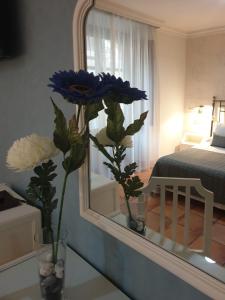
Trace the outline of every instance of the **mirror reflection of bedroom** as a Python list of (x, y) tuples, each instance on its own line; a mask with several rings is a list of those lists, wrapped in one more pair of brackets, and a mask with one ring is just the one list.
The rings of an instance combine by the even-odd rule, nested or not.
[[(94, 144), (90, 145), (90, 167), (91, 191), (90, 208), (165, 248), (186, 259), (190, 258), (192, 253), (199, 253), (211, 263), (225, 264), (225, 114), (225, 59), (224, 6), (221, 10), (221, 1), (213, 1), (213, 10), (207, 1), (196, 1), (176, 2), (176, 6), (172, 6), (169, 2), (154, 0), (148, 2), (144, 1), (123, 1), (125, 6), (129, 2), (130, 8), (145, 16), (146, 22), (140, 22), (93, 8), (88, 15), (86, 26), (86, 49), (87, 69), (97, 74), (102, 72), (112, 74), (130, 82), (131, 87), (135, 87), (146, 92), (148, 100), (135, 101), (130, 105), (121, 105), (124, 116), (124, 127), (140, 117), (141, 112), (150, 111), (140, 131), (128, 137), (125, 143), (126, 155), (121, 165), (122, 169), (130, 163), (136, 162), (138, 167), (131, 177), (138, 176), (143, 183), (140, 196), (128, 198), (129, 208), (124, 198), (124, 190), (106, 164), (107, 160)], [(110, 143), (106, 128), (107, 123), (105, 114), (100, 112), (99, 117), (92, 122), (90, 128), (91, 134), (100, 140), (104, 137), (108, 142), (108, 152), (112, 157), (115, 149)], [(130, 211), (136, 222), (134, 226), (128, 221)]]

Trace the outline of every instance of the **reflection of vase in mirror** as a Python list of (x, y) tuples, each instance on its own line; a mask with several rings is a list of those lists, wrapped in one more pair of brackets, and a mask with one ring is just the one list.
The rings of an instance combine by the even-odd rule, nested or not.
[[(127, 227), (131, 229), (140, 234), (144, 235), (145, 233), (145, 203), (143, 197), (141, 198), (139, 199), (139, 198), (128, 199), (128, 205), (126, 205), (130, 207), (133, 203), (133, 206), (132, 213), (127, 216)], [(140, 199), (141, 199), (143, 200), (141, 201)], [(130, 203), (133, 202), (132, 204)]]
[[(135, 162), (139, 165), (138, 174), (144, 183), (148, 183), (152, 168), (159, 157), (174, 152), (176, 146), (181, 143), (183, 133), (187, 132), (185, 108), (203, 105), (211, 105), (211, 100), (214, 93), (224, 98), (224, 92), (219, 83), (225, 75), (217, 60), (224, 61), (224, 55), (222, 51), (225, 41), (224, 34), (212, 34), (207, 36), (206, 32), (201, 34), (194, 33), (197, 29), (197, 24), (182, 24), (181, 30), (157, 30), (151, 26), (133, 21), (105, 12), (92, 9), (88, 16), (86, 26), (86, 54), (88, 70), (96, 73), (108, 72), (129, 81), (131, 85), (147, 91), (149, 100), (140, 104), (146, 107), (139, 107), (140, 103), (135, 103), (129, 111), (124, 105), (123, 109), (126, 122), (136, 119), (135, 114), (146, 110), (150, 110), (147, 124), (139, 136), (135, 136), (133, 140), (134, 148), (130, 149), (125, 163)], [(119, 186), (103, 163), (104, 158), (95, 146), (91, 145), (90, 161), (91, 165), (91, 191), (90, 208), (124, 226), (127, 226), (127, 214), (126, 205)], [(186, 260), (190, 261), (194, 258), (198, 261), (197, 266), (216, 276), (220, 273), (221, 268), (215, 275), (209, 265), (203, 265), (206, 261), (204, 256), (199, 256), (191, 250), (199, 249), (203, 246), (204, 205), (191, 199), (190, 204), (191, 209), (189, 220), (190, 228), (189, 245), (189, 252), (185, 254), (172, 248), (167, 248), (160, 233), (160, 215), (161, 211), (159, 197), (154, 196), (146, 202), (145, 217), (146, 230), (145, 235), (149, 239)], [(224, 266), (225, 260), (219, 253), (224, 253), (225, 247), (222, 236), (215, 235), (216, 230), (224, 232), (223, 225), (219, 220), (224, 218), (222, 209), (214, 217), (216, 223), (212, 225), (211, 259)], [(165, 198), (165, 208), (164, 233), (169, 240), (173, 240), (173, 234), (171, 216), (173, 209), (173, 194), (167, 194)], [(175, 248), (183, 244), (185, 201), (179, 198), (177, 209), (177, 244)], [(103, 112), (98, 120), (91, 123), (91, 131), (94, 136), (106, 125), (106, 118)], [(143, 27), (140, 43), (134, 28), (136, 24)], [(207, 28), (205, 19), (203, 28)], [(131, 200), (131, 209), (135, 211)], [(154, 232), (160, 234), (153, 237)], [(202, 22), (205, 16), (201, 16)], [(216, 75), (212, 79), (212, 73)], [(209, 64), (209, 55), (211, 63)]]
[(89, 135), (95, 146), (103, 156), (105, 161), (103, 163), (110, 171), (114, 178), (121, 188), (122, 198), (126, 205), (128, 214), (127, 221), (127, 227), (139, 233), (144, 233), (144, 219), (135, 218), (133, 211), (131, 210), (130, 203), (131, 197), (136, 197), (140, 196), (142, 192), (140, 190), (143, 186), (143, 182), (141, 182), (139, 176), (135, 175), (137, 168), (136, 162), (130, 163), (123, 167), (126, 156), (127, 149), (131, 148), (132, 146), (131, 136), (139, 132), (142, 127), (147, 116), (148, 112), (145, 112), (140, 115), (139, 119), (136, 119), (133, 123), (129, 124), (127, 128), (123, 126), (124, 120), (124, 115), (119, 102), (115, 102), (115, 97), (126, 104), (132, 104), (127, 102), (127, 96), (135, 97), (135, 100), (141, 100), (146, 97), (145, 92), (130, 88), (128, 82), (123, 82), (122, 79), (116, 79), (114, 76), (102, 74), (102, 83), (106, 78), (110, 83), (110, 91), (103, 100), (103, 102), (106, 107), (104, 111), (107, 116), (107, 127), (101, 129), (94, 137), (91, 132)]

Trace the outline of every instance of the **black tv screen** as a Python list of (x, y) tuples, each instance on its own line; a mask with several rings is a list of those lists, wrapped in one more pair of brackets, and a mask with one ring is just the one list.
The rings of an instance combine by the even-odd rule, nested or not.
[(17, 55), (19, 46), (18, 44), (19, 38), (19, 34), (18, 13), (18, 9), (17, 0), (0, 0), (0, 59), (13, 57)]

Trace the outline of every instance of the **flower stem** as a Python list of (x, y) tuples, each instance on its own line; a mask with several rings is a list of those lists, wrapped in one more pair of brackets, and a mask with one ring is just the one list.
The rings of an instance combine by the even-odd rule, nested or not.
[[(113, 157), (107, 152), (103, 145), (99, 143), (96, 137), (95, 137), (89, 133), (89, 137), (94, 143), (102, 154), (113, 164), (119, 173), (120, 174), (122, 174), (121, 166), (119, 161), (116, 158), (116, 153), (117, 153), (119, 149), (119, 145), (115, 145), (112, 149)], [(122, 187), (123, 188), (126, 204), (128, 210), (129, 218), (133, 220), (132, 215), (129, 203), (129, 194), (127, 194), (126, 190), (126, 186), (125, 182), (118, 181), (117, 179), (116, 179)], [(115, 175), (114, 176), (115, 178)]]
[[(129, 197), (125, 196), (126, 203), (128, 211), (129, 217), (131, 219), (132, 219), (132, 215), (129, 202)], [(125, 192), (125, 191), (124, 190), (124, 192)]]
[(55, 251), (54, 238), (54, 237), (52, 229), (51, 230), (51, 237), (52, 251), (52, 258), (54, 264), (55, 262), (55, 253), (54, 255)]
[(58, 248), (59, 244), (60, 232), (61, 228), (62, 216), (64, 200), (66, 186), (67, 180), (69, 174), (67, 173), (66, 172), (64, 179), (62, 191), (60, 204), (60, 208), (58, 224), (57, 230), (56, 243), (54, 259), (54, 262), (57, 262)]
[(78, 131), (79, 125), (79, 119), (81, 111), (82, 105), (79, 104), (78, 107), (78, 111), (76, 119), (76, 128)]
[[(129, 218), (132, 219), (132, 215), (129, 203), (129, 194), (127, 194), (126, 189), (126, 187), (125, 182), (122, 182), (120, 183), (123, 189), (125, 198), (126, 204), (128, 210)], [(116, 160), (115, 153), (118, 152), (118, 146), (117, 144), (114, 148), (113, 146), (113, 152), (114, 160), (118, 169), (119, 173), (122, 174), (121, 166), (119, 162)]]
[(99, 143), (96, 137), (95, 137), (90, 133), (89, 132), (89, 137), (94, 143), (97, 147), (100, 152), (102, 152), (102, 153), (105, 157), (109, 159), (109, 160), (113, 165), (114, 161), (114, 160), (110, 155), (105, 149), (103, 145)]

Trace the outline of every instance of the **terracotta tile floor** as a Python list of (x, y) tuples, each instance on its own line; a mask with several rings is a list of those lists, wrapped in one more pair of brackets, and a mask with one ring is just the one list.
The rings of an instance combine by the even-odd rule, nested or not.
[[(184, 244), (184, 228), (183, 226), (178, 224), (177, 227), (176, 235), (176, 239), (177, 243)], [(190, 230), (189, 237), (189, 244), (188, 242), (189, 246), (192, 242), (194, 242), (196, 238), (196, 234), (195, 232)], [(166, 237), (170, 239), (172, 239), (172, 228), (170, 225), (169, 227), (165, 232)]]
[[(220, 264), (225, 265), (225, 211), (214, 208), (213, 219), (212, 237), (211, 258)], [(189, 238), (189, 247), (193, 249), (202, 249), (203, 221), (204, 205), (197, 201), (192, 200), (191, 205), (190, 231)], [(150, 197), (147, 202), (145, 209), (145, 217), (146, 225), (155, 231), (159, 232), (160, 211), (159, 202), (159, 197), (155, 196), (154, 198)], [(181, 197), (179, 200), (177, 215), (178, 213), (177, 238), (177, 242), (183, 244), (184, 218), (184, 199)], [(169, 192), (166, 197), (165, 215), (166, 215), (165, 229), (165, 233), (166, 237), (171, 238), (172, 232), (172, 223), (171, 219), (172, 207), (172, 197)], [(138, 174), (144, 183), (147, 183), (150, 175), (150, 171)], [(138, 210), (137, 209), (135, 200), (131, 200), (132, 211)], [(126, 208), (124, 204), (125, 203), (121, 203), (121, 210), (126, 214)]]
[[(224, 245), (213, 240), (212, 239), (211, 246), (211, 250), (212, 256), (211, 254), (212, 259), (216, 261), (219, 264), (224, 265), (225, 261), (225, 249)], [(202, 247), (202, 236), (200, 236), (191, 244), (191, 248), (194, 249), (198, 249)]]
[[(159, 232), (160, 226), (160, 218), (159, 214), (155, 214), (154, 212), (148, 212), (145, 219), (146, 219), (146, 225), (153, 230)], [(169, 218), (166, 217), (165, 220), (165, 231), (168, 227), (169, 228), (171, 222)]]

